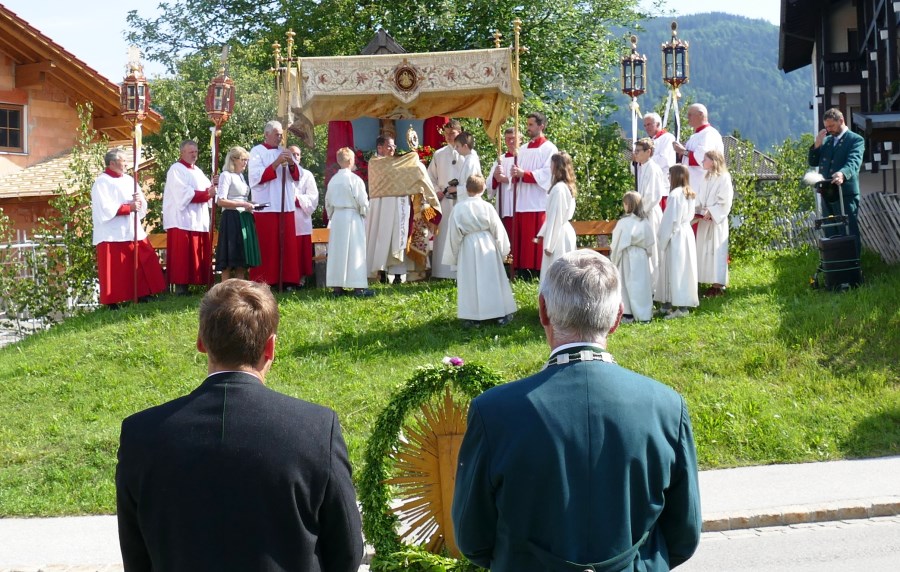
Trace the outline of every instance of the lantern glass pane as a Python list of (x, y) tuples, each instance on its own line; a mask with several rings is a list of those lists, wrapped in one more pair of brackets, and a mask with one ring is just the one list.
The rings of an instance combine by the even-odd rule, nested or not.
[(223, 89), (221, 85), (216, 85), (214, 89), (214, 99), (213, 106), (215, 111), (224, 111), (223, 93)]
[(126, 109), (132, 112), (137, 109), (136, 94), (136, 86), (132, 84), (128, 84), (126, 87), (126, 92), (127, 96), (126, 101)]

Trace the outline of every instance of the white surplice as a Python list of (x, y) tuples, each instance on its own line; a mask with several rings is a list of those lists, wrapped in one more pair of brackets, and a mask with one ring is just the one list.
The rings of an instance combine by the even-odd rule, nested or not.
[(510, 242), (499, 216), (491, 205), (478, 196), (459, 202), (454, 209), (448, 224), (447, 248), (442, 262), (447, 265), (456, 267), (458, 292), (458, 319), (485, 320), (503, 317), (516, 311), (516, 306), (508, 278), (502, 262), (510, 252)]
[[(664, 173), (652, 159), (638, 166), (638, 191), (641, 196), (641, 201), (648, 220), (653, 230), (654, 236), (658, 233), (663, 214), (660, 204), (662, 197), (669, 195), (669, 181), (668, 170)], [(653, 289), (656, 290), (656, 280), (659, 261), (659, 250), (655, 246), (651, 256), (651, 271), (654, 281)]]
[(329, 217), (329, 237), (326, 270), (326, 286), (334, 288), (364, 288), (368, 287), (366, 264), (366, 240), (364, 219), (368, 210), (368, 200), (364, 182), (348, 169), (340, 169), (329, 181), (325, 197), (325, 209)]
[[(541, 264), (540, 279), (543, 280), (546, 272), (555, 260), (576, 248), (576, 235), (571, 223), (575, 210), (575, 200), (567, 184), (561, 181), (553, 185), (548, 195), (545, 221), (536, 236), (543, 238), (542, 247), (544, 251)], [(547, 254), (548, 250), (551, 254)]]
[(678, 307), (695, 307), (699, 305), (697, 277), (697, 262), (695, 238), (690, 225), (695, 213), (695, 200), (686, 198), (682, 186), (671, 190), (657, 238), (660, 255), (659, 268), (659, 278), (654, 299)]
[(295, 221), (295, 232), (297, 236), (304, 236), (312, 234), (312, 215), (318, 206), (319, 200), (319, 196), (318, 189), (313, 174), (307, 169), (300, 168), (300, 174), (299, 181), (293, 182), (293, 189), (295, 205), (294, 215)]
[(652, 318), (653, 306), (653, 285), (651, 256), (656, 250), (656, 236), (648, 218), (641, 219), (633, 214), (628, 214), (618, 220), (612, 236), (610, 259), (617, 267), (619, 271), (624, 314), (632, 314), (637, 321), (648, 321)]
[[(91, 202), (93, 226), (93, 245), (97, 245), (103, 242), (128, 242), (135, 239), (134, 226), (134, 210), (127, 216), (119, 216), (118, 211), (123, 204), (132, 202), (135, 189), (134, 179), (125, 173), (115, 178), (104, 171), (98, 177), (92, 185), (91, 194)], [(142, 221), (147, 213), (147, 201), (143, 192), (138, 186), (137, 191), (142, 207), (138, 212), (139, 222), (137, 226), (137, 240), (142, 240), (147, 237)]]
[(195, 191), (204, 191), (211, 186), (211, 182), (197, 165), (189, 166), (179, 160), (174, 163), (168, 170), (163, 195), (163, 225), (166, 230), (174, 228), (197, 232), (208, 232), (210, 224), (210, 207), (212, 200), (201, 202), (193, 202)]
[[(514, 164), (515, 159), (512, 153), (507, 153), (500, 159), (500, 163), (494, 162), (490, 172), (486, 180), (486, 186), (489, 198), (494, 200), (495, 207), (501, 218), (513, 217), (513, 202), (511, 174), (511, 169)], [(503, 183), (495, 181), (494, 176), (498, 170), (502, 174), (509, 178), (511, 182)]]
[(689, 169), (691, 187), (696, 193), (706, 172), (702, 165), (704, 157), (706, 152), (715, 149), (724, 155), (724, 144), (720, 133), (708, 123), (699, 127), (684, 145), (686, 150), (681, 162)]
[(700, 220), (698, 223), (696, 239), (698, 274), (698, 281), (702, 283), (728, 285), (728, 248), (730, 216), (734, 194), (731, 174), (725, 173), (719, 176), (712, 176), (704, 179), (700, 186), (697, 197), (696, 209), (698, 214), (710, 213), (712, 220)]
[[(457, 178), (459, 170), (457, 166), (460, 162), (460, 156), (452, 145), (446, 145), (435, 152), (427, 170), (430, 178), (437, 192), (444, 192), (452, 179)], [(432, 277), (454, 279), (456, 275), (447, 265), (443, 264), (443, 257), (448, 231), (449, 220), (456, 201), (445, 195), (441, 202), (441, 211), (442, 217), (433, 240), (432, 267)], [(458, 191), (459, 197), (464, 197), (466, 192), (464, 187), (465, 181), (459, 181)]]
[[(657, 164), (667, 180), (670, 167), (677, 163), (677, 156), (673, 144), (676, 140), (675, 136), (664, 129), (660, 129), (653, 139), (654, 146), (653, 153), (650, 160)], [(664, 187), (662, 197), (668, 197), (669, 187), (668, 183)]]

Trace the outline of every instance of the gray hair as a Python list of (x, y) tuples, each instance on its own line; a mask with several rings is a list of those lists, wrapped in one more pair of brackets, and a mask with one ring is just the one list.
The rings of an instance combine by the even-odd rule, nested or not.
[(662, 119), (658, 113), (652, 112), (648, 112), (643, 116), (643, 120), (644, 119), (650, 118), (654, 120), (655, 124), (661, 126), (662, 122)]
[(283, 127), (280, 121), (275, 120), (271, 120), (266, 123), (264, 127), (264, 134), (268, 135), (268, 134), (272, 132), (276, 129), (283, 130)]
[(604, 339), (616, 322), (621, 302), (619, 271), (608, 258), (593, 250), (581, 249), (566, 253), (552, 264), (541, 281), (540, 293), (544, 300), (549, 321), (555, 335), (574, 341), (596, 341)]
[(104, 159), (105, 166), (109, 167), (112, 161), (116, 160), (120, 155), (124, 161), (125, 153), (123, 149), (117, 147), (112, 149), (111, 149), (105, 154)]
[(186, 147), (191, 146), (198, 147), (198, 145), (196, 141), (187, 139), (189, 140), (183, 140), (179, 147), (179, 150), (183, 152)]
[(690, 105), (688, 109), (690, 110), (692, 109), (700, 113), (704, 119), (708, 119), (708, 111), (706, 106), (700, 103), (695, 103)]

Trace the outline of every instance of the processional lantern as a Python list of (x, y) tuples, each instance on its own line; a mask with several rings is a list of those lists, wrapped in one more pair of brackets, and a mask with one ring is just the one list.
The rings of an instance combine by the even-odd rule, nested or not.
[[(127, 74), (121, 85), (120, 92), (120, 111), (123, 117), (132, 125), (133, 175), (133, 200), (138, 200), (138, 170), (141, 136), (141, 122), (148, 116), (150, 101), (150, 89), (143, 72), (143, 67), (140, 61), (140, 52), (136, 46), (130, 46), (128, 54)], [(133, 294), (132, 301), (136, 304), (138, 300), (138, 271), (139, 265), (138, 242), (138, 212), (134, 211), (132, 216), (133, 230), (132, 244), (133, 254)]]
[(227, 46), (223, 49), (221, 63), (218, 75), (212, 79), (208, 87), (205, 103), (205, 107), (208, 117), (218, 129), (229, 119), (233, 111), (234, 107), (235, 84), (232, 78), (228, 77), (225, 62), (227, 58), (228, 50)]
[(133, 45), (129, 50), (128, 73), (121, 85), (120, 94), (120, 108), (122, 116), (133, 125), (141, 122), (147, 117), (150, 103), (150, 89), (143, 71), (143, 67), (140, 61), (139, 52)]
[(645, 91), (646, 81), (646, 55), (639, 55), (637, 51), (637, 36), (633, 35), (630, 37), (631, 43), (631, 51), (621, 59), (621, 76), (622, 92), (630, 97), (634, 100), (638, 96), (642, 95)]
[(663, 80), (668, 86), (669, 90), (662, 127), (667, 127), (670, 110), (674, 110), (676, 129), (675, 133), (676, 139), (680, 141), (680, 129), (681, 125), (678, 104), (681, 94), (679, 89), (681, 85), (688, 83), (689, 79), (689, 43), (677, 37), (677, 22), (673, 21), (671, 25), (672, 35), (670, 41), (661, 45), (662, 57), (662, 68)]

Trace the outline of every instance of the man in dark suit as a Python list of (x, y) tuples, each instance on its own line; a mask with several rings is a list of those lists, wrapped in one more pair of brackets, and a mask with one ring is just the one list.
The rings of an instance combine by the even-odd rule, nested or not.
[(545, 368), (536, 375), (491, 389), (471, 401), (467, 429), (460, 449), (452, 511), (457, 544), (464, 556), (493, 572), (667, 570), (689, 559), (699, 543), (701, 521), (696, 456), (689, 416), (684, 399), (670, 387), (618, 366), (606, 349), (606, 336), (617, 328), (622, 312), (618, 270), (608, 259), (592, 250), (574, 250), (553, 263), (540, 285), (539, 314), (551, 352)]
[(197, 349), (208, 356), (208, 378), (190, 394), (126, 418), (122, 425), (116, 480), (119, 536), (125, 571), (201, 572), (206, 571), (357, 571), (363, 552), (360, 521), (346, 448), (336, 415), (332, 410), (269, 390), (263, 383), (274, 358), (278, 313), (276, 301), (265, 284), (233, 279), (214, 286), (204, 297), (200, 305)]
[[(851, 131), (846, 125), (842, 112), (834, 107), (824, 112), (823, 119), (824, 128), (819, 132), (812, 147), (808, 150), (808, 164), (813, 167), (818, 167), (820, 174), (834, 185), (842, 185), (844, 211), (848, 217), (849, 234), (855, 236), (858, 255), (860, 250), (860, 237), (858, 223), (858, 212), (860, 197), (859, 174), (865, 148), (865, 142), (863, 137)], [(836, 187), (822, 189), (822, 212), (824, 217), (841, 215), (841, 203)], [(837, 227), (827, 227), (824, 234), (829, 237), (844, 233)]]

